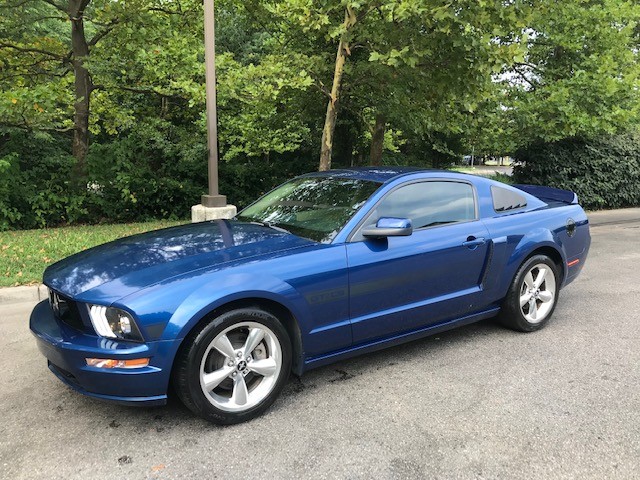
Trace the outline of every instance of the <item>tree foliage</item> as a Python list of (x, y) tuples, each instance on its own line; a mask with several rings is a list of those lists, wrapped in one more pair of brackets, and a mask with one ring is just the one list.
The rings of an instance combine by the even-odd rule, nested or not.
[(507, 117), (512, 123), (513, 135), (521, 145), (541, 140), (550, 141), (573, 137), (591, 138), (604, 134), (612, 134), (637, 124), (640, 111), (640, 65), (638, 60), (640, 41), (638, 23), (640, 19), (640, 4), (633, 0), (578, 0), (566, 2), (538, 2), (529, 25), (524, 33), (527, 37), (527, 48), (525, 56), (508, 70), (508, 77), (504, 80), (507, 97), (505, 104), (509, 108)]
[[(569, 138), (589, 139), (637, 129), (639, 110), (640, 5), (632, 0), (461, 0), (454, 2), (443, 0), (216, 0), (219, 140), (222, 192), (240, 205), (291, 174), (315, 168), (320, 153), (335, 166), (381, 163), (443, 166), (465, 153), (508, 154), (526, 146)], [(38, 226), (69, 222), (185, 215), (206, 187), (206, 161), (203, 22), (202, 0), (0, 0), (0, 228)]]

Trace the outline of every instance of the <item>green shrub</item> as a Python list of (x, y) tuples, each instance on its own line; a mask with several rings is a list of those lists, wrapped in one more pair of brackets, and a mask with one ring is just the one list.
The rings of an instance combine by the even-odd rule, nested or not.
[(204, 190), (206, 183), (206, 163), (199, 166), (196, 158), (168, 158), (162, 150), (138, 135), (132, 134), (112, 141), (108, 143), (92, 145), (88, 158), (89, 174), (90, 210), (93, 214), (93, 222), (102, 222), (146, 220), (156, 218), (180, 219), (188, 217), (191, 206)]
[(282, 155), (277, 161), (267, 162), (260, 160), (248, 160), (244, 162), (224, 162), (219, 165), (220, 185), (220, 191), (227, 196), (228, 201), (235, 204), (239, 209), (245, 207), (262, 195), (287, 180), (294, 177), (317, 169), (317, 159), (311, 155), (302, 157)]
[(19, 228), (34, 228), (81, 221), (87, 216), (85, 192), (74, 192), (71, 186), (73, 159), (62, 146), (60, 139), (44, 134), (20, 132), (12, 135), (5, 139), (0, 148), (0, 229)]
[(498, 172), (493, 173), (495, 174), (489, 175), (486, 178), (508, 184), (512, 184), (516, 183), (514, 180), (513, 176)]
[[(68, 139), (35, 133), (15, 132), (0, 137), (0, 230), (37, 228), (82, 223), (88, 224), (137, 221), (153, 219), (189, 219), (191, 206), (200, 202), (200, 196), (207, 192), (207, 153), (205, 140), (185, 128), (156, 120), (140, 124), (131, 131), (116, 138), (97, 138), (92, 142), (87, 159), (89, 177), (86, 188), (78, 188), (73, 180), (73, 168), (75, 161), (68, 151)], [(262, 194), (289, 178), (316, 169), (315, 154), (299, 157), (292, 154), (283, 154), (271, 159), (237, 159), (232, 162), (221, 161), (219, 165), (220, 191), (229, 201), (241, 209)]]
[[(207, 148), (203, 138), (195, 138), (188, 131), (169, 125), (147, 125), (108, 143), (92, 145), (88, 161), (90, 172), (90, 190), (94, 190), (91, 210), (95, 212), (95, 217), (105, 221), (128, 221), (165, 218), (170, 219), (189, 219), (191, 206), (200, 202), (201, 195), (207, 193), (208, 186), (207, 169)], [(237, 159), (231, 162), (219, 161), (219, 191), (226, 196), (228, 201), (241, 209), (270, 189), (289, 178), (315, 169), (315, 157), (311, 162), (283, 154), (273, 161), (262, 159)]]
[(0, 157), (0, 231), (7, 230), (10, 225), (14, 224), (20, 220), (22, 215), (13, 202), (13, 193), (12, 182), (16, 177), (16, 173), (18, 169), (19, 154), (12, 152)]
[(617, 136), (605, 137), (592, 140), (568, 139), (551, 143), (540, 143), (518, 151), (515, 155), (517, 163), (514, 169), (514, 177), (517, 183), (544, 185), (570, 190), (577, 193), (581, 204), (588, 209), (601, 209), (640, 206), (640, 134), (625, 134)]

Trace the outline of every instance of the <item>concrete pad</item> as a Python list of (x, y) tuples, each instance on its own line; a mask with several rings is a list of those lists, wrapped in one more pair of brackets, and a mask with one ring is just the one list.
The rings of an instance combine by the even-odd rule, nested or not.
[(223, 207), (206, 207), (201, 204), (192, 206), (191, 212), (192, 214), (192, 223), (200, 222), (219, 219), (230, 219), (236, 216), (237, 210), (236, 206), (232, 205), (227, 205)]

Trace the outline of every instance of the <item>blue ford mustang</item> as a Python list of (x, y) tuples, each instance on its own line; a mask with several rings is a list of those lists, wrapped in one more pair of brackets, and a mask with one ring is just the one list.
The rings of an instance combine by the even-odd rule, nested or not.
[(83, 394), (120, 403), (154, 405), (165, 403), (170, 382), (184, 403), (195, 413), (217, 424), (237, 423), (259, 415), (276, 399), (292, 371), (299, 375), (312, 368), (494, 316), (506, 326), (521, 331), (535, 331), (550, 321), (560, 289), (576, 278), (585, 262), (590, 243), (588, 220), (574, 193), (545, 187), (510, 186), (479, 177), (449, 172), (394, 168), (336, 170), (305, 175), (283, 184), (241, 212), (237, 218), (180, 226), (129, 237), (78, 253), (49, 267), (43, 276), (51, 298), (35, 307), (29, 324), (52, 372), (65, 383)]

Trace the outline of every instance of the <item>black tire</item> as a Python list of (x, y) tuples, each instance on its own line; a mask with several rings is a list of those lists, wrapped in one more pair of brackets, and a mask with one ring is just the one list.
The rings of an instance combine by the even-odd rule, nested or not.
[[(506, 327), (521, 332), (532, 332), (543, 328), (549, 321), (553, 314), (559, 297), (560, 277), (558, 267), (553, 260), (544, 255), (534, 255), (526, 260), (519, 268), (511, 284), (507, 294), (503, 302), (501, 310), (498, 316), (500, 323)], [(545, 309), (545, 314), (543, 318), (537, 321), (530, 321), (530, 311), (524, 312), (523, 309), (529, 310), (530, 302), (521, 308), (520, 301), (522, 293), (528, 294), (528, 289), (525, 283), (525, 278), (530, 271), (536, 272), (536, 267), (542, 265), (548, 267), (553, 276), (553, 284), (550, 279), (547, 286), (546, 280), (540, 285), (544, 288), (549, 285), (548, 291), (553, 293), (552, 304)], [(533, 301), (538, 305), (542, 305), (543, 301), (537, 301), (534, 297)], [(536, 313), (538, 307), (535, 307)]]
[[(224, 313), (200, 327), (185, 339), (185, 343), (178, 353), (173, 371), (173, 385), (179, 397), (188, 408), (199, 416), (215, 424), (228, 425), (248, 421), (262, 414), (277, 398), (288, 380), (291, 368), (291, 343), (286, 330), (275, 316), (257, 308), (245, 308)], [(256, 357), (258, 351), (268, 359), (280, 359), (280, 369), (270, 377), (262, 376), (250, 370), (249, 365), (255, 365), (256, 359), (252, 359), (241, 365), (243, 359), (224, 355), (212, 346), (215, 339), (217, 346), (223, 332), (237, 352), (241, 350), (248, 337), (248, 331), (255, 329), (268, 332), (262, 341), (247, 354)], [(232, 373), (206, 394), (205, 384), (208, 367), (213, 373), (228, 368)], [(236, 390), (236, 381), (241, 381), (244, 385), (244, 398), (249, 398), (253, 395), (260, 399), (256, 405), (244, 404), (249, 406), (245, 409), (233, 402)], [(225, 406), (225, 395), (229, 396), (228, 400), (230, 407)], [(242, 408), (237, 411), (227, 411), (232, 407)], [(246, 329), (247, 337), (243, 342), (242, 335)], [(268, 384), (260, 383), (268, 378)], [(235, 359), (237, 365), (230, 366)], [(261, 385), (260, 391), (255, 389)]]

